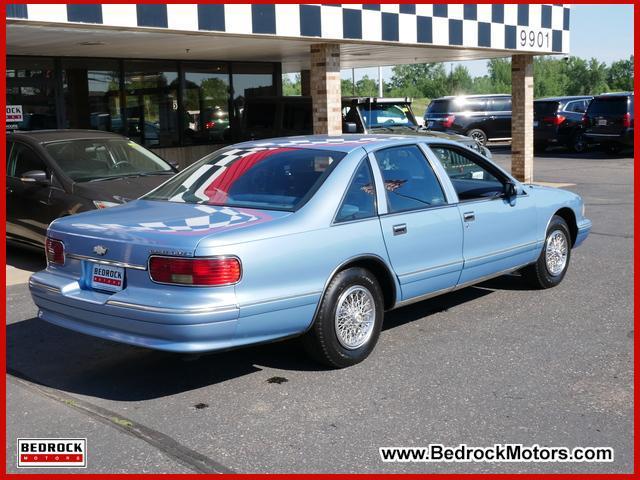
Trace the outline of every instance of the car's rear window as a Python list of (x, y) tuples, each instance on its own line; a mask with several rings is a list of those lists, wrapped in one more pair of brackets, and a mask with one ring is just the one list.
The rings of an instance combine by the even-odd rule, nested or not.
[(627, 112), (628, 104), (627, 97), (620, 97), (608, 97), (595, 98), (590, 104), (588, 110), (588, 115), (623, 115)]
[(555, 101), (535, 101), (534, 104), (534, 116), (542, 116), (553, 115), (557, 113), (559, 102)]
[(145, 196), (143, 199), (224, 206), (293, 211), (299, 208), (312, 196), (339, 161), (345, 156), (343, 152), (282, 147), (276, 148), (237, 148), (231, 147), (210, 154)]
[(427, 114), (432, 114), (451, 113), (451, 100), (433, 100), (429, 105), (427, 109)]

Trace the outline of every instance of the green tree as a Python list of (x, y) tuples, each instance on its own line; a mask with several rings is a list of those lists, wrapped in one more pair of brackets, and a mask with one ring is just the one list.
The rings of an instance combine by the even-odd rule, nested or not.
[(498, 58), (488, 60), (488, 68), (489, 76), (493, 89), (492, 93), (511, 93), (511, 63), (510, 59)]
[(607, 81), (610, 90), (615, 91), (633, 91), (634, 87), (634, 57), (632, 54), (628, 60), (621, 60), (613, 62), (608, 70)]
[(468, 68), (462, 65), (457, 65), (451, 72), (448, 77), (449, 89), (450, 93), (454, 95), (459, 95), (475, 93), (473, 90), (473, 80), (469, 73)]
[(430, 98), (434, 98), (446, 95), (449, 89), (447, 75), (443, 64), (439, 63), (428, 63), (424, 64), (401, 65), (393, 67), (393, 75), (389, 83), (389, 93), (394, 96), (425, 97)]
[(295, 74), (292, 79), (292, 76), (288, 74), (284, 74), (282, 77), (282, 92), (283, 96), (297, 96), (301, 95), (301, 78), (300, 74)]
[(537, 98), (552, 96), (558, 96), (565, 95), (567, 90), (568, 80), (566, 70), (566, 62), (561, 59), (542, 56), (534, 59), (534, 96)]
[(374, 97), (378, 96), (378, 83), (376, 80), (372, 79), (365, 75), (360, 80), (356, 81), (356, 95), (366, 97)]

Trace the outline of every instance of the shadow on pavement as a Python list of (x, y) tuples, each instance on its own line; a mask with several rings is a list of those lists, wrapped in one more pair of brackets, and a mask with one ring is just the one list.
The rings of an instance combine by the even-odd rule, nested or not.
[[(87, 336), (52, 325), (32, 317), (27, 320), (7, 325), (7, 372), (19, 378), (66, 392), (119, 401), (138, 401), (159, 398), (212, 385), (260, 371), (263, 366), (287, 371), (320, 371), (326, 369), (309, 359), (296, 339), (224, 352), (195, 356), (190, 356), (143, 349)], [(383, 329), (388, 330), (487, 295), (498, 289), (523, 289), (523, 280), (516, 276), (508, 276), (408, 306), (388, 313)]]

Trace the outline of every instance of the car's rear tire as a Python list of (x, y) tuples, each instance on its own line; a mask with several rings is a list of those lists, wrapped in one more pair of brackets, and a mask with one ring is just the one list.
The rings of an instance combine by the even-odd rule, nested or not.
[(380, 334), (384, 313), (383, 293), (374, 275), (366, 269), (356, 267), (346, 269), (336, 274), (329, 284), (323, 297), (313, 326), (303, 337), (303, 344), (308, 353), (319, 362), (334, 368), (344, 368), (361, 362), (372, 352)]
[(535, 143), (534, 144), (534, 152), (537, 153), (544, 153), (548, 146), (546, 142), (537, 142)]
[(473, 128), (466, 132), (466, 135), (472, 138), (482, 145), (482, 146), (486, 146), (487, 142), (488, 142), (488, 138), (486, 134), (483, 130), (477, 128)]
[(554, 287), (562, 281), (568, 268), (571, 254), (571, 237), (568, 225), (562, 217), (555, 215), (551, 220), (545, 236), (545, 240), (542, 251), (536, 262), (524, 268), (521, 272), (523, 276), (530, 284), (533, 288), (544, 289)]
[(582, 132), (575, 132), (571, 137), (569, 144), (569, 149), (575, 153), (583, 153), (587, 150), (587, 145), (586, 140)]

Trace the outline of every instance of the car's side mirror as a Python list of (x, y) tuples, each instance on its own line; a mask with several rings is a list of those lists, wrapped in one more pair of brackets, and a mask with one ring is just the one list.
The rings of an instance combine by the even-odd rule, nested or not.
[(343, 130), (343, 134), (344, 133), (352, 134), (357, 133), (357, 126), (355, 123), (351, 122), (345, 122)]
[(20, 178), (21, 181), (27, 183), (34, 183), (38, 184), (47, 185), (51, 183), (45, 171), (39, 170), (31, 170), (33, 171), (28, 171), (23, 174)]
[(508, 181), (504, 186), (504, 192), (506, 199), (510, 199), (516, 196), (517, 194), (517, 188), (515, 183), (510, 181)]

